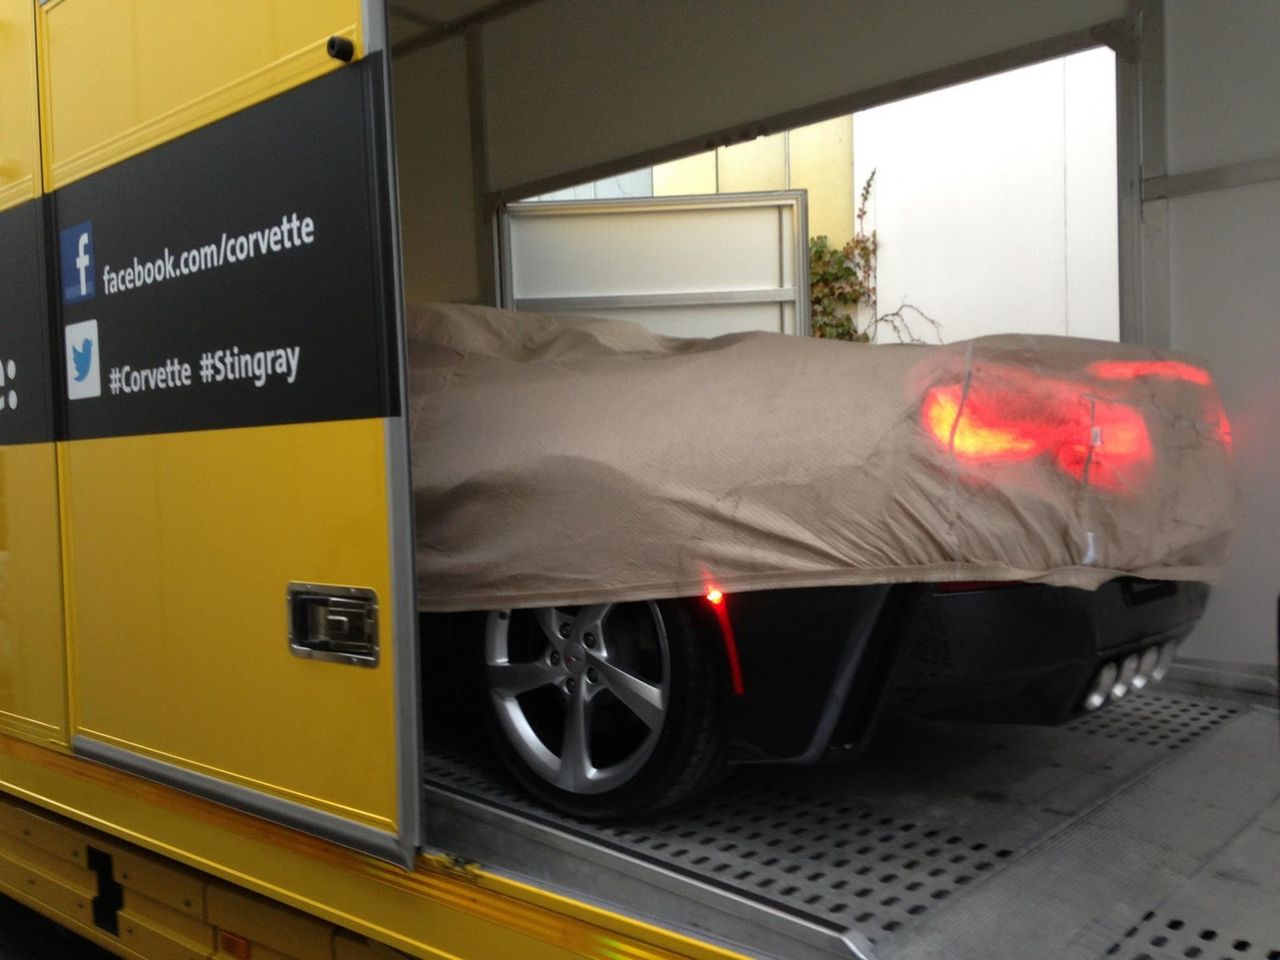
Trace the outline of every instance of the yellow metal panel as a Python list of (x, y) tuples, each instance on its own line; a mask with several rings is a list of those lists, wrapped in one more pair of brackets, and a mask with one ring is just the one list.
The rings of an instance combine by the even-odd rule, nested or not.
[[(24, 883), (19, 886), (12, 885), (0, 874), (0, 892), (47, 918), (73, 931), (80, 936), (89, 940), (111, 953), (128, 960), (150, 960), (122, 945), (115, 939), (93, 925), (91, 901), (77, 895), (69, 901), (73, 913), (67, 913), (34, 895), (30, 886)], [(61, 905), (65, 905), (59, 896), (54, 900)]]
[(205, 917), (205, 882), (202, 876), (178, 866), (171, 861), (130, 849), (109, 845), (105, 847), (112, 856), (114, 877), (125, 889), (126, 903), (141, 901), (158, 903), (168, 910), (202, 922)]
[(146, 923), (152, 928), (163, 932), (168, 936), (191, 944), (202, 945), (206, 952), (211, 949), (213, 942), (212, 926), (201, 917), (192, 916), (138, 893), (134, 889), (126, 888), (123, 892), (123, 909)]
[(360, 46), (360, 0), (182, 0), (55, 0), (39, 7), (45, 179), (53, 189), (341, 66), (325, 52), (330, 35), (343, 35)]
[[(251, 960), (297, 960), (297, 958), (266, 947), (261, 944), (251, 942)], [(226, 945), (219, 939), (213, 957), (217, 960), (237, 960), (235, 954), (226, 950)]]
[(380, 943), (340, 930), (334, 937), (334, 960), (402, 960), (404, 954)]
[(39, 865), (28, 863), (6, 849), (0, 851), (0, 886), (21, 891), (60, 913), (81, 922), (91, 921), (91, 904), (95, 887), (78, 884), (73, 885), (57, 875), (44, 871)]
[(30, 0), (0, 0), (0, 135), (0, 211), (40, 195), (39, 163), (38, 98), (36, 80), (35, 4)]
[(148, 917), (125, 908), (118, 915), (120, 931), (119, 936), (122, 943), (151, 960), (203, 960), (213, 955), (212, 932), (208, 931), (207, 941), (192, 940), (175, 934), (162, 926), (157, 925)]
[(421, 858), (411, 873), (374, 859), (200, 799), (76, 758), (0, 736), (0, 789), (41, 804), (97, 828), (390, 945), (415, 957), (466, 960), (518, 957), (522, 960), (744, 960), (741, 954), (703, 943), (640, 921), (476, 869), (457, 871), (438, 858)]
[[(397, 810), (389, 527), (386, 476), (372, 465), (386, 463), (384, 422), (377, 419), (73, 441), (63, 448), (75, 733), (390, 831), (396, 828)], [(379, 599), (380, 664), (373, 668), (303, 659), (291, 655), (287, 641), (286, 589), (291, 580), (371, 588)]]
[(854, 207), (852, 120), (846, 115), (772, 136), (654, 166), (653, 170), (654, 196), (674, 196), (805, 188), (808, 194), (809, 235), (827, 234), (838, 245), (853, 235)]
[(35, 870), (69, 888), (91, 898), (95, 895), (98, 886), (96, 874), (83, 865), (61, 858), (29, 843), (7, 840), (0, 848), (0, 855), (12, 861), (22, 868)]
[(854, 205), (852, 119), (847, 115), (789, 131), (790, 188), (807, 190), (809, 232), (811, 236), (827, 235), (837, 248), (852, 237), (854, 228)]
[(63, 630), (56, 461), (53, 443), (0, 446), (0, 730), (39, 741), (66, 742), (66, 678)]
[(658, 165), (653, 168), (653, 191), (655, 196), (675, 196), (708, 195), (717, 193), (717, 155), (714, 150)]
[(785, 134), (776, 134), (717, 150), (718, 174), (718, 188), (720, 193), (730, 193), (779, 190), (788, 188)]
[(25, 844), (29, 844), (74, 865), (84, 866), (87, 862), (85, 837), (60, 823), (32, 813), (27, 809), (7, 803), (0, 803), (0, 836), (11, 838)]
[(302, 960), (332, 960), (334, 927), (313, 917), (288, 908), (276, 902), (215, 882), (208, 887), (208, 918), (211, 925)]

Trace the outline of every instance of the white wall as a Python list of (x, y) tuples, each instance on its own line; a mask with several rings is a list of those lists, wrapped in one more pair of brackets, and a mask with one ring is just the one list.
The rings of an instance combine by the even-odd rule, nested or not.
[(874, 168), (876, 175), (868, 224), (879, 236), (878, 284), (880, 312), (892, 310), (905, 299), (940, 321), (947, 341), (1000, 332), (1029, 332), (1113, 339), (1119, 338), (1114, 54), (1101, 48), (856, 113), (854, 120), (855, 187), (859, 189)]
[[(1232, 422), (1243, 502), (1232, 562), (1211, 601), (1207, 615), (1184, 652), (1191, 657), (1237, 664), (1273, 675), (1277, 649), (1277, 596), (1280, 591), (1280, 181), (1175, 198), (1167, 202), (1169, 241), (1169, 303), (1173, 346), (1207, 357), (1216, 376)], [(1221, 164), (1280, 156), (1280, 4), (1266, 0), (1240, 0), (1211, 4), (1198, 0), (1169, 0), (1166, 9), (1167, 132), (1170, 174), (1185, 173)]]
[(624, 199), (650, 197), (654, 195), (653, 182), (654, 178), (652, 166), (529, 198), (534, 201), (579, 201), (609, 199)]

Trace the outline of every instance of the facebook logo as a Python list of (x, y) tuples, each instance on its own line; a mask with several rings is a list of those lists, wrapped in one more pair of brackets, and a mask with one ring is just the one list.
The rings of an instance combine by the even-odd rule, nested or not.
[(74, 303), (91, 298), (95, 295), (93, 255), (92, 222), (87, 221), (60, 231), (61, 273), (65, 303)]

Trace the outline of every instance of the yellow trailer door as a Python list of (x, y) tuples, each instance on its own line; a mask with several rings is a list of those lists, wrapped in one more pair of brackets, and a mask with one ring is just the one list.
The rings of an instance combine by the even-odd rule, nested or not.
[(27, 0), (0, 0), (0, 453), (0, 732), (45, 745), (66, 743), (66, 685), (62, 611), (54, 414), (51, 400), (50, 339), (42, 239), (43, 219), (38, 139), (34, 6)]
[(418, 841), (417, 666), (395, 219), (380, 4), (200, 0), (196, 2), (63, 0), (40, 7), (40, 46), (57, 394), (61, 413), (60, 465), (72, 747), (80, 755), (408, 864)]

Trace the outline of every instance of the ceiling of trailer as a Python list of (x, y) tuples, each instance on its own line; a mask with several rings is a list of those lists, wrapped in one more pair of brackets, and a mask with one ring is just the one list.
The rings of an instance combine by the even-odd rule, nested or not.
[[(392, 38), (397, 53), (441, 49), (440, 41), (467, 33), (482, 41), (472, 75), (458, 69), (484, 109), (475, 119), (485, 148), (480, 189), (493, 200), (506, 201), (610, 175), (860, 109), (965, 80), (1081, 50), (1105, 40), (1126, 15), (1128, 0), (896, 0), (890, 5), (877, 0), (789, 0), (785, 3), (747, 3), (737, 0), (509, 0), (391, 0)], [(435, 53), (439, 66), (452, 54)]]
[(467, 25), (518, 5), (510, 0), (393, 0), (388, 6), (391, 28), (394, 42), (402, 42), (411, 39), (425, 39), (437, 34), (444, 35), (455, 32)]

